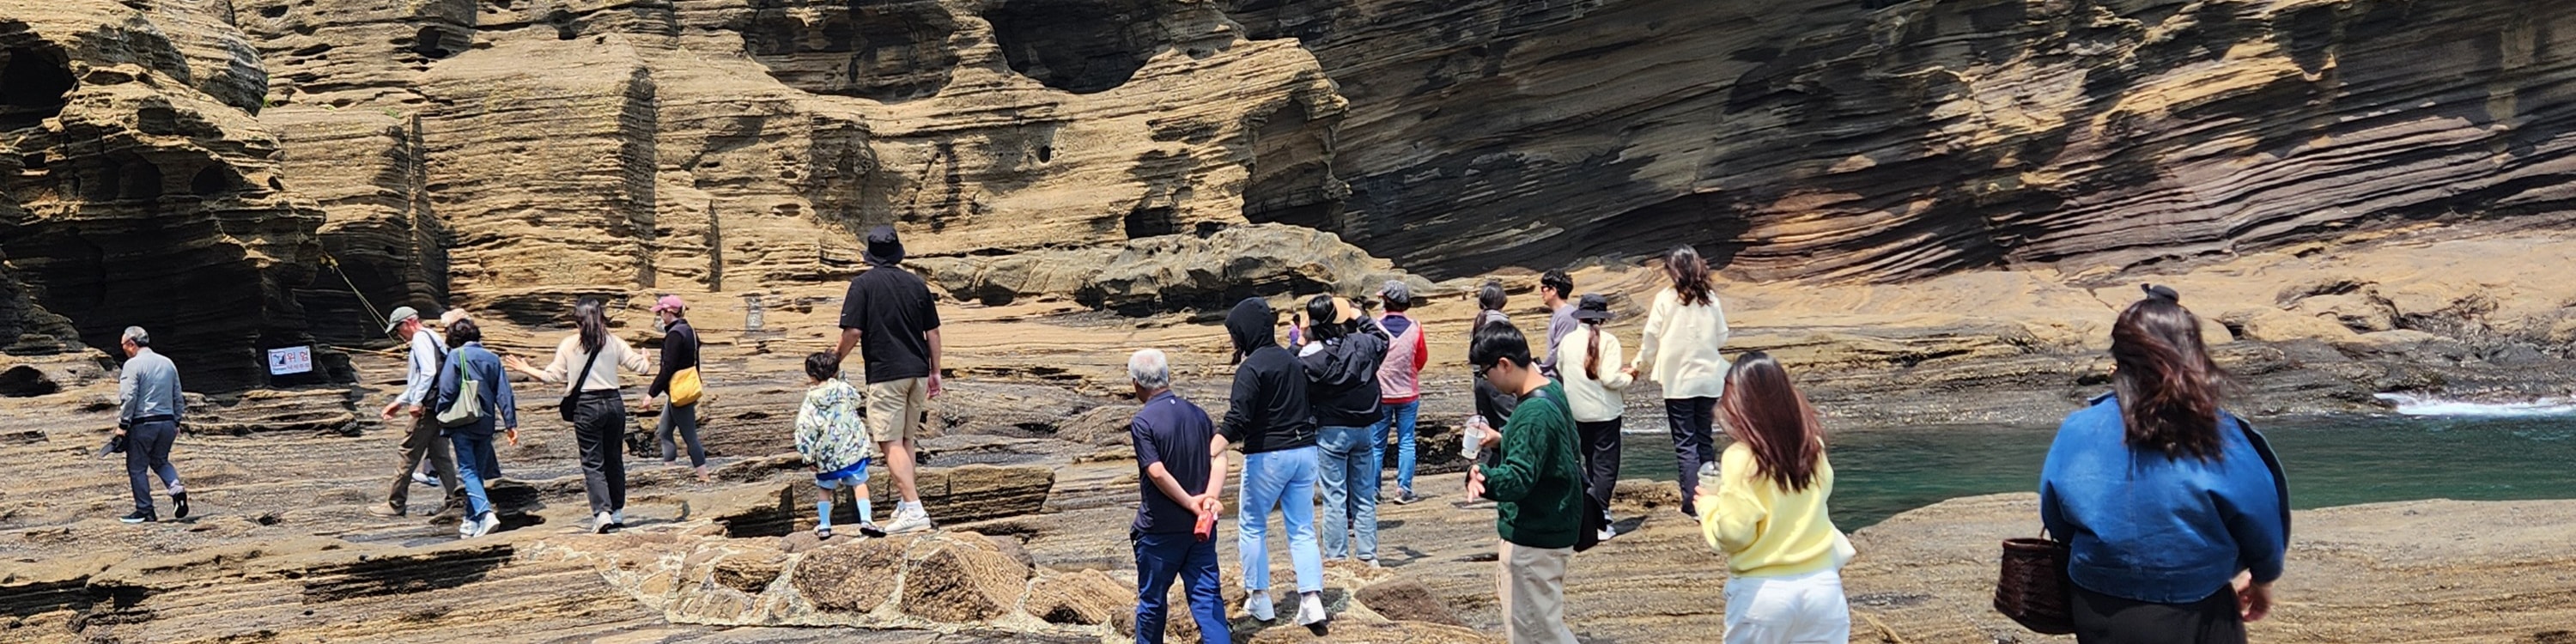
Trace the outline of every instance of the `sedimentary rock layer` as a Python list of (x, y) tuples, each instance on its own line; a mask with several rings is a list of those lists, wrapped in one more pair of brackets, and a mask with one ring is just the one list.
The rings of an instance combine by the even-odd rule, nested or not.
[(1247, 218), (1319, 226), (1438, 277), (1599, 254), (1629, 255), (1679, 242), (1700, 243), (1749, 278), (1891, 280), (1996, 265), (2134, 266), (2213, 256), (2415, 220), (2561, 226), (2568, 221), (2569, 48), (2576, 7), (2558, 3), (2355, 0), (1858, 1), (1797, 4), (1657, 0), (1557, 3), (1234, 0), (1227, 9), (1252, 38), (1299, 38), (1351, 103), (1335, 128), (1331, 172), (1351, 189), (1335, 216), (1247, 201)]

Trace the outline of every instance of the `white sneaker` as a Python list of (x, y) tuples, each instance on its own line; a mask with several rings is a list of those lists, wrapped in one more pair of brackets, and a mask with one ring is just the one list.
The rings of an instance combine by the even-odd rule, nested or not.
[(1605, 526), (1597, 531), (1597, 541), (1611, 541), (1618, 533), (1615, 527), (1609, 526)]
[(414, 471), (411, 475), (411, 479), (414, 483), (425, 486), (436, 487), (440, 485), (439, 480), (435, 477), (420, 471)]
[(593, 520), (592, 531), (597, 534), (605, 534), (616, 524), (611, 513), (603, 512), (596, 515)]
[(458, 537), (460, 540), (465, 539), (469, 539), (474, 536), (473, 531), (478, 522), (470, 521), (460, 521), (458, 531)]
[(933, 525), (926, 515), (925, 511), (918, 509), (901, 509), (896, 512), (892, 522), (884, 526), (884, 531), (889, 534), (900, 534), (933, 530)]
[(1329, 617), (1320, 599), (1319, 593), (1304, 593), (1297, 616), (1296, 623), (1301, 626), (1315, 626), (1328, 621)]
[(1256, 620), (1265, 622), (1274, 621), (1276, 617), (1271, 597), (1267, 591), (1256, 591), (1249, 594), (1245, 604), (1245, 610), (1247, 614)]
[(626, 525), (626, 521), (622, 509), (611, 512), (611, 517), (612, 525), (622, 527)]
[(501, 523), (496, 512), (487, 512), (485, 518), (480, 521), (473, 521), (461, 522), (462, 526), (469, 527), (471, 531), (466, 538), (475, 538), (487, 535), (498, 527)]

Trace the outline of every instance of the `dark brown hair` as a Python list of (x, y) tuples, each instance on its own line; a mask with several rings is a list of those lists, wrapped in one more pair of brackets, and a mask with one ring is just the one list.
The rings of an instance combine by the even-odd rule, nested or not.
[(1587, 378), (1597, 381), (1600, 379), (1600, 337), (1603, 332), (1601, 321), (1596, 320), (1582, 321), (1582, 325), (1588, 327), (1587, 352), (1584, 367)]
[(1680, 303), (1687, 306), (1699, 306), (1713, 303), (1713, 290), (1707, 265), (1693, 247), (1684, 244), (1666, 254), (1663, 270), (1680, 299)]
[(1814, 409), (1794, 386), (1786, 370), (1767, 353), (1756, 351), (1744, 355), (1731, 367), (1720, 407), (1727, 434), (1737, 442), (1745, 444), (1755, 456), (1756, 478), (1767, 478), (1789, 492), (1803, 491), (1815, 483), (1824, 451), (1821, 423)]
[(2112, 383), (2125, 425), (2125, 443), (2133, 449), (2160, 451), (2170, 457), (2190, 456), (2212, 461), (2220, 456), (2221, 444), (2218, 432), (2221, 398), (2229, 377), (2208, 355), (2202, 342), (2200, 318), (2173, 300), (2151, 296), (2136, 303), (2122, 313), (2113, 327), (2111, 351), (2116, 365)]
[(579, 332), (580, 342), (586, 353), (595, 354), (599, 353), (607, 343), (609, 336), (605, 314), (605, 302), (596, 296), (585, 296), (578, 300), (573, 310), (573, 316)]

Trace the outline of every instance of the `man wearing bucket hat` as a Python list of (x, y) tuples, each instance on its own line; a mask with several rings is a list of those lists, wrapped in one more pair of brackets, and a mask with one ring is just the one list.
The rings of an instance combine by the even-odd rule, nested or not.
[[(698, 480), (711, 481), (705, 450), (700, 439), (696, 404), (703, 387), (700, 373), (700, 341), (685, 315), (686, 306), (678, 295), (663, 295), (652, 308), (659, 326), (665, 334), (661, 350), (660, 370), (648, 389), (648, 399), (670, 393), (658, 424), (656, 434), (664, 465), (674, 464), (683, 443)], [(680, 442), (673, 441), (676, 432)]]
[(411, 474), (426, 457), (446, 494), (442, 510), (458, 507), (462, 501), (460, 481), (454, 456), (448, 442), (441, 437), (441, 427), (433, 415), (425, 413), (426, 400), (436, 380), (445, 350), (442, 342), (423, 325), (417, 309), (402, 305), (390, 313), (386, 330), (389, 335), (408, 339), (407, 367), (404, 391), (380, 412), (380, 417), (389, 427), (408, 427), (403, 435), (403, 462), (395, 476), (386, 503), (368, 507), (369, 514), (387, 517), (402, 517), (407, 511)]
[(885, 530), (892, 534), (932, 529), (914, 482), (915, 440), (924, 428), (929, 399), (941, 394), (941, 344), (936, 299), (922, 279), (899, 266), (905, 252), (893, 226), (880, 225), (868, 232), (863, 258), (872, 267), (852, 279), (844, 302), (840, 324), (843, 330), (836, 354), (843, 359), (856, 346), (863, 358), (867, 407), (865, 421), (902, 498)]

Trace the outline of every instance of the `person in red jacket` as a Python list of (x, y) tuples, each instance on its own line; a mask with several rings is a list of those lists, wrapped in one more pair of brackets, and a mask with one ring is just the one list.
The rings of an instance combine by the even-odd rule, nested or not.
[(1394, 432), (1397, 448), (1397, 495), (1391, 500), (1398, 504), (1410, 504), (1420, 500), (1413, 490), (1417, 451), (1416, 428), (1420, 397), (1420, 373), (1428, 362), (1427, 338), (1424, 327), (1405, 315), (1413, 302), (1409, 286), (1401, 280), (1386, 281), (1379, 294), (1386, 312), (1377, 323), (1392, 338), (1378, 372), (1383, 418), (1372, 428), (1373, 446), (1372, 462), (1382, 464), (1390, 430)]

